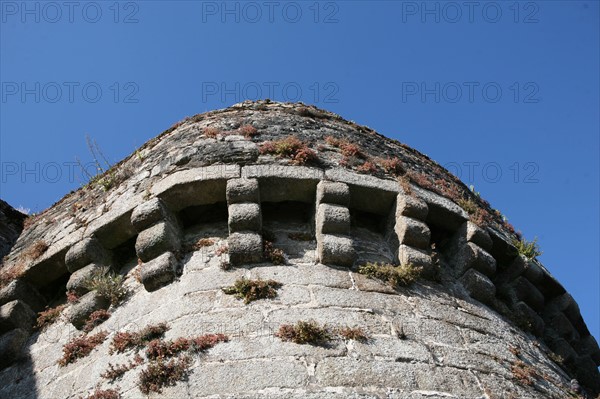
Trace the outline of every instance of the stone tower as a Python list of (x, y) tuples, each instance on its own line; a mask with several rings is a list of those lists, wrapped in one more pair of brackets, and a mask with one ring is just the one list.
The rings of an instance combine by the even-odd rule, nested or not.
[(500, 215), (443, 168), (419, 152), (329, 112), (300, 104), (282, 104), (266, 100), (241, 104), (188, 118), (159, 135), (122, 162), (37, 216), (27, 218), (23, 231), (2, 263), (0, 301), (0, 398), (261, 398), (591, 398), (600, 393), (600, 348), (589, 332), (572, 297), (534, 257), (521, 249), (512, 228)]

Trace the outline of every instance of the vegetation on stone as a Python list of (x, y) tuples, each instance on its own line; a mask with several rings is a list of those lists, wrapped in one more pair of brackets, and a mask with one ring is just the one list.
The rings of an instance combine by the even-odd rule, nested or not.
[(109, 333), (103, 331), (90, 336), (86, 335), (82, 335), (74, 338), (63, 346), (63, 357), (57, 362), (61, 366), (65, 366), (76, 361), (78, 359), (88, 356), (95, 347), (103, 343)]
[(299, 321), (294, 325), (287, 324), (281, 325), (279, 329), (274, 335), (278, 337), (284, 341), (288, 341), (300, 344), (323, 345), (327, 344), (332, 338), (329, 329), (325, 326), (320, 326), (315, 320), (311, 320), (307, 321)]
[(420, 267), (415, 266), (411, 264), (404, 264), (399, 266), (395, 266), (391, 264), (381, 264), (368, 262), (358, 268), (358, 272), (368, 277), (378, 279), (386, 282), (393, 287), (404, 286), (408, 286), (415, 282), (420, 276), (423, 269)]
[(220, 246), (215, 250), (215, 255), (220, 256), (228, 253), (228, 249), (227, 245), (224, 244)]
[(379, 163), (385, 172), (394, 176), (402, 176), (405, 172), (405, 168), (401, 160), (396, 157), (391, 158), (379, 159)]
[(80, 297), (76, 292), (72, 290), (67, 290), (69, 291), (66, 291), (67, 302), (70, 303), (76, 303), (80, 298)]
[(142, 330), (135, 332), (117, 332), (113, 338), (111, 345), (110, 352), (114, 352), (121, 353), (131, 348), (138, 348), (142, 347), (154, 339), (162, 337), (169, 327), (166, 323), (158, 323), (160, 324), (146, 326)]
[(137, 384), (141, 392), (147, 395), (151, 392), (162, 393), (162, 387), (175, 385), (178, 381), (183, 380), (188, 374), (192, 359), (188, 356), (182, 356), (177, 358), (173, 358), (167, 361), (163, 357), (151, 362), (146, 368), (140, 372), (139, 378)]
[(538, 376), (534, 368), (528, 365), (521, 360), (517, 360), (511, 365), (511, 370), (514, 378), (522, 384), (529, 386), (531, 386), (534, 384), (535, 380)]
[(213, 347), (219, 343), (228, 341), (228, 336), (221, 334), (206, 334), (191, 339), (180, 337), (173, 341), (165, 341), (157, 339), (150, 341), (147, 346), (145, 353), (150, 362), (146, 369), (142, 370), (139, 375), (138, 386), (142, 393), (147, 394), (150, 392), (162, 392), (163, 387), (176, 384), (180, 380), (184, 379), (188, 372), (191, 364), (191, 358), (187, 354), (177, 357), (181, 352), (186, 352), (196, 353), (203, 352)]
[(285, 264), (285, 256), (284, 251), (278, 248), (275, 248), (272, 242), (264, 239), (263, 244), (263, 255), (265, 259), (276, 265)]
[(195, 353), (203, 352), (213, 347), (219, 343), (228, 341), (228, 337), (223, 334), (207, 334), (192, 338), (180, 337), (173, 341), (166, 341), (158, 339), (150, 341), (147, 345), (145, 354), (147, 358), (152, 360), (162, 358), (172, 357), (184, 351), (189, 351)]
[(82, 329), (83, 331), (87, 333), (93, 330), (94, 328), (110, 318), (111, 313), (103, 309), (92, 312)]
[(127, 363), (118, 365), (114, 365), (109, 362), (108, 368), (105, 372), (101, 374), (101, 377), (108, 379), (111, 383), (118, 379), (122, 377), (126, 372), (142, 364), (144, 360), (139, 354), (136, 354), (134, 358)]
[(537, 237), (532, 241), (528, 241), (524, 239), (519, 240), (515, 238), (512, 243), (516, 248), (519, 254), (524, 256), (530, 260), (534, 260), (538, 255), (539, 257), (542, 253), (537, 242)]
[(356, 166), (356, 170), (360, 173), (374, 174), (377, 173), (378, 169), (376, 164), (370, 161), (366, 161), (360, 165)]
[(114, 389), (103, 390), (99, 388), (96, 388), (93, 393), (88, 396), (87, 399), (121, 399), (122, 396), (118, 390)]
[(203, 129), (203, 133), (206, 137), (211, 138), (216, 138), (220, 133), (221, 135), (221, 130), (213, 127), (207, 127)]
[(53, 308), (47, 308), (43, 311), (39, 312), (38, 315), (35, 327), (38, 330), (43, 330), (50, 325), (57, 321), (62, 311), (67, 305), (60, 305)]
[(343, 338), (347, 340), (353, 340), (361, 342), (365, 342), (368, 341), (368, 336), (362, 328), (358, 327), (343, 327), (338, 329), (338, 334)]
[(254, 127), (251, 125), (246, 124), (240, 127), (238, 130), (240, 134), (247, 138), (252, 138), (258, 135), (258, 130)]
[(291, 159), (293, 164), (303, 165), (317, 160), (317, 154), (303, 142), (293, 135), (279, 140), (265, 142), (260, 146), (260, 154), (270, 154)]
[(113, 306), (118, 305), (124, 298), (127, 294), (127, 290), (123, 285), (123, 275), (118, 275), (110, 271), (108, 267), (102, 267), (97, 270), (88, 278), (84, 282), (84, 286), (91, 291), (97, 291), (98, 295), (109, 300)]
[(47, 243), (45, 241), (39, 240), (38, 240), (27, 249), (24, 254), (28, 258), (34, 260), (38, 258), (43, 254), (46, 252), (49, 247)]
[(277, 296), (277, 290), (282, 284), (273, 280), (260, 280), (262, 279), (252, 280), (243, 277), (235, 281), (234, 285), (229, 287), (223, 288), (223, 292), (229, 295), (235, 295), (236, 298), (243, 299), (246, 304), (259, 299), (270, 299)]

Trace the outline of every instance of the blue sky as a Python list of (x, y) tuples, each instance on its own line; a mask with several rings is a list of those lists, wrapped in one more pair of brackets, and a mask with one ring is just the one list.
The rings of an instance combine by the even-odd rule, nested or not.
[(267, 98), (311, 103), (368, 126), (422, 151), (472, 185), (530, 239), (537, 236), (544, 253), (540, 259), (574, 296), (592, 333), (600, 340), (599, 173), (599, 10), (597, 1), (475, 2), (471, 7), (461, 2), (364, 1), (320, 2), (194, 2), (190, 1), (72, 2), (1, 1), (0, 198), (37, 213), (86, 181), (74, 164), (76, 156), (89, 163), (85, 134), (93, 136), (111, 161), (116, 162), (183, 117), (224, 107), (245, 99)]

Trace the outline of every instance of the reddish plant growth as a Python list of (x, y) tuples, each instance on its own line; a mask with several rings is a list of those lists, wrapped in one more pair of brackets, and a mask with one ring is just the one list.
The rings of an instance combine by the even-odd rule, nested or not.
[(304, 143), (294, 136), (289, 136), (279, 140), (265, 142), (261, 145), (260, 150), (261, 154), (270, 154), (291, 159), (293, 164), (303, 165), (317, 160), (317, 154)]
[(93, 312), (89, 317), (84, 326), (83, 331), (87, 333), (93, 330), (94, 328), (110, 318), (111, 313), (105, 310), (101, 309)]
[(159, 338), (169, 329), (168, 325), (165, 323), (160, 323), (156, 325), (150, 325), (137, 332), (117, 332), (113, 338), (110, 351), (113, 352), (121, 353), (130, 348), (138, 348), (143, 346), (147, 343), (154, 339)]
[(63, 346), (63, 357), (57, 362), (61, 366), (65, 366), (76, 361), (78, 359), (89, 355), (94, 348), (103, 342), (108, 334), (107, 332), (100, 332), (92, 336), (82, 335), (74, 338)]

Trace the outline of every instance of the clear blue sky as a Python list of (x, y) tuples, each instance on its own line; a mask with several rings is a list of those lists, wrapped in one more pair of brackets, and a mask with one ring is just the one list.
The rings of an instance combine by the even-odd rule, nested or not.
[(84, 135), (92, 135), (114, 163), (183, 117), (228, 106), (245, 99), (299, 100), (326, 108), (414, 147), (461, 176), (530, 239), (537, 236), (544, 252), (540, 259), (577, 299), (592, 333), (600, 340), (599, 203), (599, 10), (597, 1), (476, 2), (472, 7), (459, 2), (242, 2), (150, 1), (122, 2), (25, 2), (1, 1), (1, 146), (0, 196), (11, 204), (39, 212), (85, 182), (80, 173), (70, 176), (75, 156), (90, 162)]

